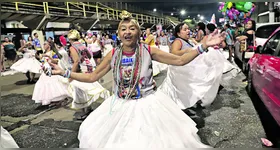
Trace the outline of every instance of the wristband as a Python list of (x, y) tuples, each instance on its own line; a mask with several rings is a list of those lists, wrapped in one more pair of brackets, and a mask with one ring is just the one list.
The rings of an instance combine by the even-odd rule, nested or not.
[(71, 71), (70, 70), (66, 70), (64, 75), (62, 76), (65, 78), (70, 78), (71, 74)]
[(198, 53), (201, 54), (205, 51), (203, 50), (202, 45), (199, 45), (197, 48)]

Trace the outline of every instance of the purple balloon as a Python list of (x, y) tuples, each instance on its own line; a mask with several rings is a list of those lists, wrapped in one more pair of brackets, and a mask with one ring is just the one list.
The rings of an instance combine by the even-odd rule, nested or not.
[(252, 13), (255, 9), (255, 7), (252, 7), (250, 11)]
[(246, 18), (244, 21), (245, 24), (252, 19), (250, 18)]
[(231, 20), (233, 20), (234, 16), (233, 18), (233, 14), (231, 10), (230, 12), (229, 10), (228, 15)]

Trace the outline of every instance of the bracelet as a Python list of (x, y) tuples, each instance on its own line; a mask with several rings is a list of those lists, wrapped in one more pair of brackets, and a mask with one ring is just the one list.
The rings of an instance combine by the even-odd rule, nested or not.
[(65, 78), (70, 78), (71, 74), (71, 71), (70, 70), (66, 70), (64, 75), (62, 76)]
[(202, 49), (202, 44), (198, 46), (197, 49), (198, 53), (201, 54), (204, 52), (203, 47)]

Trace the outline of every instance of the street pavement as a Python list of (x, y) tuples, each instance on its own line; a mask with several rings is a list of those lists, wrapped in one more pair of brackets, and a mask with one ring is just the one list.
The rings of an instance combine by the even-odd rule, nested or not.
[[(34, 85), (27, 85), (25, 75), (18, 72), (17, 74), (1, 77), (0, 82), (2, 86), (1, 89), (1, 125), (11, 133), (15, 140), (21, 148), (78, 148), (79, 142), (77, 138), (79, 128), (81, 121), (74, 120), (74, 115), (75, 111), (70, 109), (67, 107), (55, 108), (51, 108), (34, 103), (31, 99)], [(245, 77), (241, 72), (237, 77), (228, 82), (218, 95), (212, 105), (198, 111), (198, 115), (201, 119), (197, 121), (199, 130), (198, 134), (200, 135), (201, 139), (204, 143), (216, 148), (262, 148), (261, 138), (265, 137), (264, 131), (258, 116), (251, 101), (246, 92), (245, 88), (246, 84), (241, 82)], [(103, 86), (109, 90), (112, 88), (112, 74), (110, 71), (100, 82)], [(163, 82), (166, 75), (166, 71), (164, 71), (155, 78), (158, 86)], [(103, 100), (101, 99), (93, 104), (93, 109), (99, 106)]]

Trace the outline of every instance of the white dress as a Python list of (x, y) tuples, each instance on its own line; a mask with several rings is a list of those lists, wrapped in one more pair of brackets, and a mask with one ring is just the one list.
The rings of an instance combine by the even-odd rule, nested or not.
[[(61, 78), (62, 82), (67, 85), (67, 90), (69, 93), (70, 97), (74, 98), (73, 99), (71, 107), (73, 109), (80, 109), (88, 107), (94, 102), (100, 98), (104, 98), (105, 99), (109, 97), (111, 93), (107, 90), (98, 82), (89, 83), (81, 82), (74, 80), (73, 81), (69, 83), (67, 78)], [(63, 52), (63, 50), (59, 53), (61, 53), (63, 60), (62, 58), (59, 62), (59, 66), (65, 70), (71, 67), (70, 63), (69, 56), (65, 50)], [(82, 71), (82, 72), (86, 72), (87, 68), (85, 63), (81, 64), (80, 64)], [(91, 58), (91, 62), (95, 67), (95, 61)]]
[[(45, 73), (42, 73), (39, 79), (36, 83), (34, 89), (32, 99), (33, 101), (34, 99), (35, 103), (40, 103), (43, 105), (48, 105), (52, 102), (55, 102), (63, 100), (66, 98), (70, 97), (70, 94), (68, 90), (68, 84), (61, 82), (64, 78), (62, 76), (58, 75), (47, 76)], [(46, 53), (47, 55), (52, 56), (51, 51)], [(61, 50), (59, 52), (61, 55)]]
[(112, 41), (111, 39), (106, 40), (105, 38), (104, 43), (104, 49), (103, 56), (105, 57), (113, 48), (112, 43), (111, 45)]
[[(195, 123), (165, 94), (159, 90), (154, 92), (152, 83), (153, 79), (152, 68), (150, 68), (152, 61), (150, 55), (144, 48), (142, 51), (142, 66), (139, 83), (136, 88), (134, 95), (138, 95), (141, 91), (142, 95), (146, 90), (147, 94), (138, 99), (130, 99), (126, 100), (113, 96), (107, 99), (87, 117), (85, 121), (81, 125), (79, 131), (78, 138), (80, 142), (79, 147), (82, 148), (204, 148), (209, 147), (201, 142), (199, 137), (197, 134), (198, 130)], [(131, 72), (133, 61), (135, 61), (135, 53), (131, 56), (124, 56), (122, 59), (122, 63), (127, 65), (122, 65), (122, 74), (125, 73), (122, 79), (124, 86), (127, 82), (133, 73)], [(117, 53), (113, 55), (111, 66), (113, 67)], [(126, 88), (122, 86), (125, 89), (115, 92), (121, 94), (126, 92)]]
[(25, 49), (25, 52), (22, 59), (19, 60), (11, 66), (11, 69), (15, 71), (25, 73), (29, 71), (29, 72), (36, 73), (41, 73), (41, 67), (40, 63), (35, 57), (35, 55), (36, 51), (34, 50)]
[[(153, 71), (153, 76), (157, 76), (158, 74), (164, 70), (166, 70), (168, 66), (167, 64), (164, 64), (157, 61), (152, 61), (153, 65), (152, 63)], [(150, 47), (154, 47), (159, 48), (157, 46), (152, 46)]]
[(209, 48), (209, 52), (203, 54), (198, 56), (191, 62), (183, 66), (169, 66), (167, 76), (163, 83), (159, 88), (165, 93), (172, 98), (175, 103), (178, 104), (181, 109), (189, 108), (193, 106), (200, 100), (202, 101), (202, 107), (211, 104), (214, 100), (217, 94), (223, 73), (224, 64), (220, 61), (224, 59), (219, 50), (214, 50), (213, 48)]
[(9, 133), (7, 130), (5, 130), (1, 125), (1, 135), (0, 144), (0, 148), (19, 148), (19, 147), (13, 138)]

